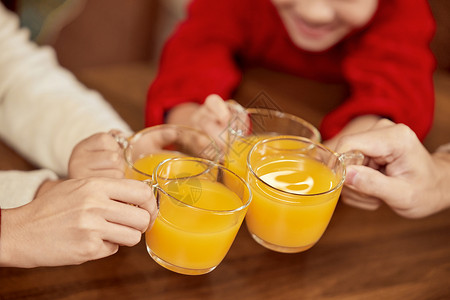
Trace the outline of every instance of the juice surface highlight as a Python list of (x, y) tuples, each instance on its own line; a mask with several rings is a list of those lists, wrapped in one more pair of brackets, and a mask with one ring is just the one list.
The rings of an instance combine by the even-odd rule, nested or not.
[[(250, 232), (262, 240), (271, 244), (294, 249), (303, 247), (307, 249), (317, 242), (326, 228), (332, 215), (340, 193), (340, 188), (330, 193), (325, 193), (338, 184), (338, 178), (327, 166), (311, 158), (300, 155), (287, 155), (275, 157), (268, 157), (262, 160), (260, 164), (254, 168), (259, 178), (263, 180), (266, 184), (249, 176), (250, 185), (253, 193), (253, 199), (247, 214), (246, 222)], [(285, 193), (280, 191), (290, 192)]]
[[(225, 214), (215, 213), (186, 206), (163, 194), (160, 199), (159, 213), (154, 225), (146, 234), (146, 242), (149, 249), (162, 260), (179, 267), (190, 269), (206, 269), (215, 267), (222, 261), (230, 247), (244, 218), (245, 211), (235, 214)], [(163, 187), (168, 193), (179, 199), (182, 194), (182, 201), (196, 207), (211, 210), (232, 210), (243, 206), (242, 200), (233, 192), (221, 183), (213, 182), (203, 179), (189, 179), (178, 184), (172, 182)]]

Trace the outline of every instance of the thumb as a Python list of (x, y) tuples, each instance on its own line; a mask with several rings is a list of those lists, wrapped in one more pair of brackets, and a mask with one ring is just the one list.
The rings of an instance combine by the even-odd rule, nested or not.
[(396, 207), (400, 205), (405, 196), (405, 193), (408, 189), (402, 180), (392, 177), (387, 176), (377, 170), (364, 166), (351, 165), (346, 168), (347, 175), (346, 176), (345, 184), (357, 191), (365, 194), (369, 196), (377, 198), (387, 203), (387, 205)]

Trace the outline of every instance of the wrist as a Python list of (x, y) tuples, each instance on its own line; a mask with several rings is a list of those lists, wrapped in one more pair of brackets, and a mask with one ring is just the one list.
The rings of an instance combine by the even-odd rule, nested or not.
[(35, 197), (33, 198), (35, 198), (41, 195), (52, 188), (53, 187), (59, 183), (63, 181), (61, 180), (46, 180), (41, 184), (36, 192)]
[(1, 249), (2, 245), (1, 230), (2, 232), (2, 219), (1, 217), (2, 211), (0, 206), (0, 266), (2, 265), (1, 261), (2, 255)]
[(2, 234), (1, 234), (5, 227), (3, 223), (2, 222), (2, 212), (4, 215), (5, 210), (1, 210), (1, 207), (0, 210), (0, 267), (7, 266), (8, 264), (7, 262), (9, 261), (6, 247), (6, 243), (4, 241), (4, 235), (2, 238)]
[(450, 176), (450, 153), (444, 152), (436, 152), (432, 154), (432, 159), (435, 166), (438, 172), (437, 181), (438, 197), (437, 201), (438, 211), (443, 210), (450, 207), (450, 186), (448, 183), (448, 179)]
[(15, 226), (10, 224), (11, 216), (11, 212), (17, 209), (2, 209), (2, 220), (1, 229), (2, 233), (0, 243), (0, 267), (14, 267), (15, 265), (13, 261), (13, 257), (14, 250), (12, 250), (13, 246), (13, 241), (10, 240), (11, 233), (10, 229)]
[(39, 253), (39, 250), (32, 246), (29, 246), (33, 243), (32, 239), (36, 236), (34, 232), (30, 232), (30, 227), (26, 225), (31, 221), (30, 216), (35, 214), (32, 209), (30, 210), (31, 203), (20, 207), (2, 210), (2, 223), (3, 227), (2, 238), (2, 243), (0, 243), (0, 267), (11, 267), (30, 268), (38, 266), (36, 258), (45, 253)]

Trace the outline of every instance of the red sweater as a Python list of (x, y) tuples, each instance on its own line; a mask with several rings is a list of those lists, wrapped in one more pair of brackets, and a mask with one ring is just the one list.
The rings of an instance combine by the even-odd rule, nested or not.
[(246, 67), (264, 67), (319, 81), (349, 84), (350, 97), (324, 117), (320, 129), (324, 139), (329, 139), (339, 132), (351, 119), (361, 115), (374, 114), (389, 118), (395, 122), (408, 124), (422, 140), (431, 127), (434, 109), (434, 95), (432, 79), (435, 63), (429, 45), (435, 30), (435, 23), (426, 0), (379, 0), (379, 6), (375, 15), (367, 26), (351, 34), (331, 49), (320, 53), (307, 52), (297, 47), (290, 39), (275, 8), (269, 0), (194, 0), (190, 6), (187, 19), (181, 23), (165, 46), (162, 55), (158, 74), (148, 92), (146, 112), (146, 127), (162, 123), (166, 112), (178, 104), (186, 102), (202, 103), (207, 95), (215, 93), (226, 99), (231, 98), (241, 79), (241, 72)]

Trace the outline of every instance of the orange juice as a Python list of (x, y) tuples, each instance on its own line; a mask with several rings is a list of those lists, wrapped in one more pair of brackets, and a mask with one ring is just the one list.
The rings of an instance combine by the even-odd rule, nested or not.
[(179, 268), (195, 270), (212, 269), (222, 261), (230, 247), (244, 218), (245, 212), (238, 214), (233, 214), (225, 211), (239, 208), (244, 204), (239, 196), (221, 183), (200, 178), (194, 177), (166, 183), (162, 188), (165, 192), (160, 192), (160, 203), (158, 216), (152, 228), (146, 232), (146, 243), (150, 253), (154, 255), (164, 262)]
[(283, 248), (282, 252), (299, 252), (310, 248), (318, 241), (329, 223), (339, 197), (341, 187), (331, 193), (327, 193), (339, 183), (338, 177), (326, 165), (311, 158), (300, 154), (287, 154), (264, 157), (257, 165), (252, 167), (259, 179), (249, 174), (249, 183), (254, 196), (246, 217), (246, 222), (249, 230), (254, 236), (256, 240), (260, 240), (264, 243), (278, 247)]
[[(149, 179), (148, 175), (152, 175), (154, 168), (161, 162), (167, 159), (177, 157), (181, 157), (186, 156), (181, 153), (174, 151), (164, 151), (158, 153), (150, 154), (136, 160), (133, 164), (134, 170), (127, 166), (125, 173), (125, 177), (130, 179), (143, 180)], [(139, 172), (135, 171), (138, 170)]]
[(231, 170), (243, 178), (246, 178), (247, 166), (247, 156), (254, 144), (263, 139), (270, 137), (267, 133), (266, 135), (252, 135), (245, 137), (230, 137), (235, 139), (230, 141), (230, 148), (225, 158), (225, 165)]

